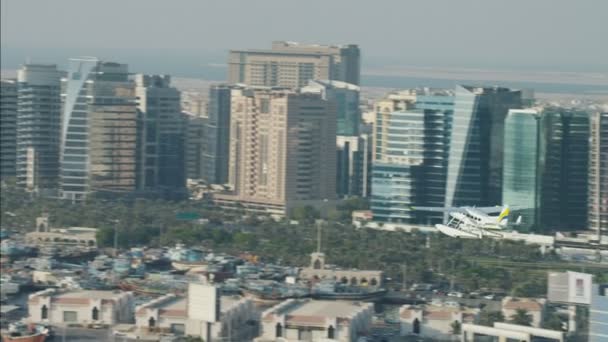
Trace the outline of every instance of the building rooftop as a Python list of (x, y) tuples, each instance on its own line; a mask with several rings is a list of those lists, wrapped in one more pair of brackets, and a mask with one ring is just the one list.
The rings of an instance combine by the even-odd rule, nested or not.
[(503, 309), (510, 310), (524, 309), (530, 312), (537, 311), (541, 311), (544, 305), (544, 299), (525, 298), (505, 297), (502, 302)]

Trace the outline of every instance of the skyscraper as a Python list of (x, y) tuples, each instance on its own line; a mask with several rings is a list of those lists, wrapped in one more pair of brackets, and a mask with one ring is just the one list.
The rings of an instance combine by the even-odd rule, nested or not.
[(67, 78), (62, 79), (62, 94), (63, 100), (62, 115), (60, 185), (62, 197), (73, 200), (82, 200), (89, 192), (130, 192), (136, 189), (137, 114), (133, 82), (129, 81), (127, 65), (110, 62), (103, 62), (91, 57), (70, 59)]
[(242, 50), (230, 50), (228, 64), (228, 83), (242, 83), (252, 86), (290, 87), (294, 88), (301, 87), (307, 84), (309, 80), (318, 79), (338, 80), (353, 84), (358, 85), (360, 76), (360, 53), (357, 45), (336, 46), (332, 45), (301, 44), (292, 42), (277, 41), (272, 43), (272, 49)]
[(369, 196), (369, 187), (370, 189), (369, 174), (371, 171), (371, 162), (372, 140), (370, 135), (366, 134), (361, 134), (358, 136), (353, 136), (337, 135), (337, 175), (336, 179), (337, 191), (338, 196), (343, 197), (349, 197), (354, 196), (361, 197), (365, 197)]
[(44, 194), (55, 195), (59, 185), (59, 159), (61, 123), (61, 79), (65, 74), (54, 65), (25, 64), (18, 72), (18, 89), (17, 148), (17, 176), (18, 184), (30, 191), (34, 190)]
[(590, 122), (589, 168), (588, 211), (589, 228), (597, 230), (603, 229), (604, 231), (608, 230), (608, 112), (602, 113), (595, 113), (591, 115)]
[(16, 173), (17, 137), (17, 84), (15, 80), (3, 79), (0, 83), (0, 178), (5, 179), (11, 177), (15, 177)]
[(230, 195), (216, 195), (216, 200), (220, 202), (237, 202), (249, 209), (281, 215), (288, 214), (291, 209), (308, 205), (321, 206), (324, 202), (335, 199), (336, 153), (336, 124), (335, 109), (332, 102), (325, 101), (315, 94), (302, 94), (294, 90), (263, 88), (232, 89), (229, 178), (234, 192)]
[(481, 205), (497, 205), (501, 203), (504, 126), (504, 121), (509, 109), (521, 108), (521, 92), (505, 88), (484, 88), (465, 86), (457, 86), (455, 91), (454, 110), (449, 141), (448, 166), (446, 189), (446, 206)]
[(412, 206), (444, 206), (448, 144), (446, 142), (451, 122), (454, 97), (451, 91), (424, 89), (415, 89), (391, 94), (385, 99), (378, 102), (374, 141), (375, 148), (372, 170), (372, 190), (371, 207), (375, 221), (398, 223), (429, 223), (442, 221), (443, 216), (414, 210)]
[(203, 164), (205, 132), (206, 118), (196, 115), (193, 113), (183, 111), (182, 113), (185, 123), (185, 174), (187, 179), (202, 179), (204, 163)]
[(181, 112), (180, 103), (180, 92), (170, 85), (170, 75), (149, 75), (137, 74), (135, 78), (135, 93), (137, 97), (137, 104), (140, 126), (139, 138), (138, 185), (137, 190), (170, 196), (185, 192), (186, 179), (185, 174), (185, 135), (184, 119)]
[(524, 208), (516, 212), (523, 217), (519, 229), (528, 230), (534, 227), (540, 227), (541, 221), (541, 207), (543, 203), (543, 189), (541, 179), (544, 167), (545, 155), (541, 126), (541, 117), (542, 113), (534, 109), (515, 109), (509, 111), (505, 123), (504, 142), (503, 193), (502, 198), (504, 203)]
[(587, 144), (588, 130), (588, 113), (562, 108), (549, 107), (544, 109), (518, 109), (510, 111), (505, 122), (504, 146), (503, 191), (503, 203), (519, 207), (513, 211), (514, 216), (522, 216), (522, 222), (518, 229), (539, 232), (547, 232), (566, 229), (580, 229), (586, 227), (588, 149)]
[(207, 112), (208, 116), (205, 121), (202, 168), (202, 179), (209, 184), (224, 184), (228, 182), (228, 172), (230, 136), (231, 112), (231, 90), (239, 87), (224, 85), (215, 85), (210, 87)]

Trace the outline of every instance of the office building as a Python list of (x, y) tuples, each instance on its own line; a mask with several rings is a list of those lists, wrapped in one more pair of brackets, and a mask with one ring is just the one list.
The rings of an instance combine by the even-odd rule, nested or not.
[(595, 342), (606, 341), (608, 338), (608, 284), (592, 284), (591, 304), (589, 310), (589, 342)]
[(522, 208), (513, 211), (514, 216), (521, 216), (521, 222), (516, 228), (523, 231), (548, 232), (558, 230), (571, 230), (585, 228), (587, 204), (587, 171), (589, 164), (588, 131), (589, 127), (588, 114), (563, 108), (548, 107), (543, 109), (518, 109), (510, 111), (505, 121), (504, 140), (503, 203)]
[(55, 195), (59, 185), (59, 157), (61, 129), (61, 79), (65, 74), (54, 65), (25, 64), (18, 72), (18, 97), (17, 138), (17, 183), (29, 191), (35, 191), (42, 194)]
[(310, 45), (291, 42), (278, 41), (272, 43), (272, 49), (238, 50), (231, 50), (228, 59), (228, 83), (242, 83), (252, 86), (261, 86), (298, 88), (306, 85), (312, 79), (336, 80), (358, 85), (360, 76), (360, 53), (357, 45), (336, 46), (330, 45)]
[(487, 206), (500, 205), (502, 201), (502, 190), (504, 121), (509, 109), (516, 109), (522, 107), (521, 91), (497, 87), (485, 88), (465, 86), (457, 86), (455, 91), (454, 110), (449, 141), (448, 164), (446, 188), (446, 206)]
[(186, 179), (202, 179), (204, 166), (203, 162), (204, 154), (204, 146), (206, 118), (202, 117), (190, 112), (183, 111), (182, 114), (185, 126), (185, 147), (184, 151), (185, 163), (185, 173)]
[(365, 303), (341, 301), (299, 300), (289, 299), (263, 312), (261, 319), (261, 334), (253, 341), (260, 342), (273, 342), (284, 341), (288, 342), (303, 341), (321, 341), (325, 340), (351, 342), (358, 341), (361, 337), (366, 336), (370, 333), (374, 309), (372, 303)]
[(355, 85), (340, 81), (322, 80), (311, 80), (306, 87), (302, 87), (302, 92), (309, 93), (316, 93), (326, 100), (335, 102), (337, 115), (337, 134), (343, 136), (359, 136), (361, 120), (361, 113), (359, 107), (359, 99), (360, 87)]
[(340, 135), (336, 137), (337, 141), (337, 175), (336, 179), (337, 193), (339, 197), (367, 197), (370, 193), (371, 165), (372, 149), (372, 140), (370, 134), (362, 134), (358, 136), (344, 136)]
[(545, 192), (542, 202), (541, 221), (541, 229), (545, 231), (558, 230), (570, 230), (587, 229), (587, 208), (589, 165), (589, 112), (557, 107), (549, 107), (544, 109), (542, 130), (544, 131), (545, 157), (545, 163), (541, 176), (542, 185)]
[(541, 178), (544, 165), (544, 151), (541, 134), (541, 122), (542, 112), (535, 109), (514, 109), (509, 111), (505, 122), (504, 141), (503, 193), (502, 197), (503, 203), (523, 208), (517, 211), (517, 215), (522, 217), (521, 223), (517, 230), (527, 231), (533, 228), (541, 226), (541, 209), (543, 202), (543, 191)]
[(413, 210), (412, 206), (444, 206), (449, 129), (452, 117), (454, 97), (451, 91), (428, 89), (413, 89), (390, 94), (377, 103), (377, 112), (374, 136), (374, 154), (372, 170), (372, 188), (371, 207), (375, 221), (398, 223), (426, 223), (441, 222), (444, 216)]
[(134, 298), (132, 293), (128, 292), (114, 291), (63, 290), (55, 289), (49, 289), (29, 295), (28, 303), (29, 322), (36, 323), (47, 322), (54, 325), (71, 324), (85, 325), (90, 324), (98, 324), (113, 325), (119, 323), (127, 323), (132, 319), (133, 315)]
[(600, 229), (608, 231), (608, 112), (602, 113), (595, 113), (591, 115), (590, 120), (589, 165), (589, 174), (588, 179), (589, 183), (588, 192), (588, 216), (589, 228), (601, 232)]
[(230, 134), (231, 102), (231, 93), (232, 89), (237, 89), (240, 87), (224, 85), (213, 85), (209, 90), (208, 107), (207, 111), (208, 115), (205, 121), (202, 167), (202, 179), (209, 184), (224, 184), (228, 182)]
[(236, 201), (248, 209), (279, 215), (288, 214), (291, 209), (308, 205), (320, 207), (326, 202), (334, 200), (336, 196), (335, 186), (336, 172), (336, 131), (335, 108), (332, 102), (326, 101), (314, 94), (302, 94), (294, 90), (263, 88), (232, 89), (231, 97), (229, 183), (234, 188), (231, 195), (217, 195), (215, 199), (222, 202)]
[(62, 197), (73, 200), (80, 200), (93, 191), (99, 192), (122, 193), (133, 192), (136, 188), (137, 113), (133, 82), (129, 81), (127, 65), (110, 62), (102, 62), (94, 57), (70, 58), (67, 78), (62, 79), (62, 92), (63, 102), (62, 113), (60, 186)]
[(140, 128), (138, 136), (139, 142), (138, 169), (138, 190), (147, 193), (152, 193), (171, 197), (184, 192), (186, 180), (185, 169), (185, 134), (184, 119), (181, 112), (180, 103), (180, 92), (170, 84), (170, 75), (149, 75), (137, 74), (135, 78), (135, 92), (137, 99), (138, 120)]
[(17, 176), (16, 175), (17, 141), (17, 107), (18, 97), (16, 80), (8, 79), (2, 79), (0, 85), (0, 178), (5, 179)]

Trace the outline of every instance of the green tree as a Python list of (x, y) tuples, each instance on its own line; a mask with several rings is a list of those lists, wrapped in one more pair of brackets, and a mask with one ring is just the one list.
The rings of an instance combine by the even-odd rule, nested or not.
[(458, 321), (453, 321), (450, 326), (451, 326), (453, 336), (454, 335), (459, 335), (461, 332), (461, 323)]
[(492, 326), (496, 322), (504, 322), (505, 318), (501, 311), (485, 311), (485, 310), (480, 312), (478, 323), (482, 325), (488, 326)]
[(533, 318), (531, 314), (529, 314), (527, 310), (521, 308), (516, 310), (515, 314), (513, 314), (510, 318), (510, 322), (514, 324), (529, 326), (531, 326)]

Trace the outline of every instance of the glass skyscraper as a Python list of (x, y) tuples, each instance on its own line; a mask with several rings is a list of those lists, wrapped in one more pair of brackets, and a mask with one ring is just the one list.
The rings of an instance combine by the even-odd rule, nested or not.
[(521, 229), (527, 230), (540, 224), (540, 216), (538, 212), (541, 204), (541, 184), (540, 179), (541, 169), (544, 164), (544, 151), (541, 151), (540, 123), (541, 115), (537, 110), (529, 109), (518, 109), (509, 111), (505, 123), (503, 182), (503, 203), (525, 208), (516, 212), (523, 217)]
[(138, 190), (148, 192), (170, 198), (184, 194), (186, 185), (185, 170), (185, 122), (181, 113), (180, 98), (180, 92), (172, 86), (170, 76), (166, 75), (149, 75), (137, 74), (135, 78), (135, 91), (138, 103), (139, 124), (140, 128), (139, 133)]
[(202, 163), (202, 179), (209, 184), (224, 184), (228, 182), (229, 164), (230, 131), (231, 119), (231, 90), (239, 87), (235, 86), (220, 85), (216, 85), (209, 88), (208, 116), (205, 120), (205, 124), (203, 134), (204, 137)]
[(309, 84), (301, 89), (301, 92), (316, 93), (320, 94), (323, 99), (335, 102), (337, 113), (337, 135), (350, 136), (359, 136), (361, 114), (359, 108), (359, 97), (360, 87), (356, 85), (351, 84), (340, 81), (324, 80), (311, 80)]
[(503, 203), (522, 208), (513, 210), (513, 216), (522, 216), (522, 224), (516, 229), (528, 231), (545, 232), (568, 229), (580, 229), (586, 226), (586, 207), (588, 152), (588, 113), (562, 108), (549, 107), (544, 109), (519, 109), (510, 111), (506, 119), (504, 136)]
[(416, 90), (415, 98), (410, 104), (390, 106), (390, 101), (380, 104), (376, 119), (374, 159), (372, 169), (372, 190), (371, 207), (375, 221), (398, 223), (428, 223), (441, 222), (444, 217), (440, 214), (415, 211), (412, 206), (444, 206), (447, 157), (447, 140), (452, 115), (453, 101), (453, 93), (446, 91), (425, 90)]
[(133, 83), (129, 81), (127, 65), (109, 62), (103, 62), (91, 57), (70, 59), (67, 78), (63, 79), (62, 92), (63, 99), (61, 141), (61, 162), (60, 181), (62, 197), (73, 200), (81, 200), (92, 191), (127, 192), (135, 190), (136, 182), (137, 115)]
[(18, 72), (18, 98), (17, 139), (17, 183), (28, 190), (56, 196), (56, 192), (59, 186), (59, 159), (61, 120), (61, 79), (65, 74), (54, 65), (25, 64)]
[(447, 181), (446, 186), (446, 206), (497, 205), (502, 204), (502, 177), (504, 121), (509, 109), (522, 108), (521, 91), (517, 91), (499, 87), (485, 88), (465, 86), (457, 86), (455, 91), (454, 112), (450, 130)]
[(17, 101), (18, 103), (17, 82), (13, 79), (2, 79), (0, 85), (0, 179), (15, 177), (16, 173), (17, 136), (16, 132), (17, 118)]

